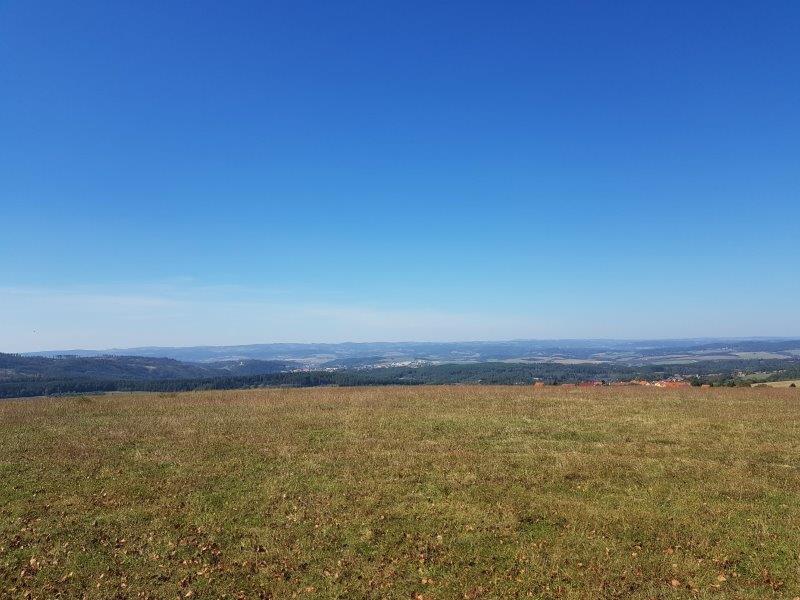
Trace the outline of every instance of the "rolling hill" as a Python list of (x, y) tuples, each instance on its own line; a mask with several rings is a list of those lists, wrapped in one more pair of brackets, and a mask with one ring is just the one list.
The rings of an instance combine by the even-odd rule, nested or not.
[(136, 356), (97, 356), (93, 357), (63, 356), (59, 357), (27, 356), (12, 354), (0, 354), (0, 382), (78, 379), (111, 380), (136, 380), (191, 379), (230, 375), (255, 375), (279, 372), (288, 368), (287, 363), (276, 361), (242, 360), (203, 364), (182, 362), (174, 359)]

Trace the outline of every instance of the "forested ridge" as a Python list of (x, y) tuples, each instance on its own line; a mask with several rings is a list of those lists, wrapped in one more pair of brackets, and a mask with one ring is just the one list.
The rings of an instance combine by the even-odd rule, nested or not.
[[(800, 377), (800, 360), (759, 360), (751, 359), (704, 361), (691, 364), (628, 366), (611, 363), (578, 364), (538, 363), (531, 364), (494, 362), (358, 369), (308, 371), (294, 370), (276, 372), (282, 365), (278, 363), (267, 365), (274, 372), (238, 374), (221, 372), (219, 367), (199, 366), (160, 358), (156, 376), (153, 372), (153, 359), (125, 358), (131, 360), (121, 361), (119, 357), (70, 359), (49, 359), (0, 355), (0, 398), (76, 393), (127, 391), (175, 392), (179, 391), (265, 387), (280, 387), (449, 384), (528, 384), (539, 381), (549, 384), (575, 383), (586, 381), (614, 382), (635, 379), (656, 380), (675, 376), (688, 378), (695, 384), (731, 385), (748, 383), (748, 374), (762, 374), (762, 379), (771, 379)], [(49, 361), (36, 373), (31, 360)], [(248, 364), (242, 361), (241, 368), (248, 368)], [(124, 375), (113, 376), (117, 369)], [(16, 376), (8, 374), (15, 369)], [(147, 376), (136, 377), (141, 372)]]

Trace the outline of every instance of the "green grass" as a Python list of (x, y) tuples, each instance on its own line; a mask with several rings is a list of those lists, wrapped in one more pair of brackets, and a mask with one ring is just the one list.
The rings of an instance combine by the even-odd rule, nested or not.
[(793, 598), (800, 595), (800, 395), (796, 389), (757, 388), (664, 390), (643, 388), (578, 389), (464, 386), (440, 387), (277, 390), (119, 395), (1, 402), (0, 411), (0, 597), (65, 598), (288, 598)]

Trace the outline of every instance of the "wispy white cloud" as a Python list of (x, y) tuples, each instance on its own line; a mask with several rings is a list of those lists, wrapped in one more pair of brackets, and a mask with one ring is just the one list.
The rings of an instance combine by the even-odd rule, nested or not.
[(683, 305), (639, 305), (622, 310), (617, 306), (595, 302), (589, 295), (573, 306), (549, 307), (531, 304), (526, 310), (512, 312), (489, 308), (477, 310), (395, 306), (350, 302), (331, 294), (322, 299), (287, 289), (256, 288), (234, 285), (202, 285), (194, 281), (173, 281), (141, 285), (72, 286), (58, 287), (0, 287), (0, 351), (12, 352), (48, 349), (103, 348), (143, 346), (227, 345), (274, 342), (410, 341), (450, 341), (531, 338), (599, 337), (636, 338), (721, 336), (790, 335), (797, 331), (798, 322), (788, 323), (766, 304), (756, 316), (752, 307), (730, 303), (709, 314), (699, 312), (691, 301)]
[(161, 283), (145, 286), (79, 286), (66, 288), (0, 287), (0, 303), (5, 324), (0, 332), (0, 351), (25, 351), (43, 349), (102, 348), (150, 345), (235, 344), (266, 342), (290, 342), (495, 339), (499, 337), (519, 337), (524, 329), (530, 332), (536, 323), (508, 316), (427, 309), (407, 309), (291, 299), (285, 290), (251, 289), (239, 286), (201, 286)]

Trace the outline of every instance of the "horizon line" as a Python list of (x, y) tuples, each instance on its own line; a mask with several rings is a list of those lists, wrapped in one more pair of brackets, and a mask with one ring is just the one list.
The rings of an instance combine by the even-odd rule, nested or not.
[(457, 344), (537, 342), (625, 342), (630, 343), (661, 342), (734, 341), (783, 341), (800, 340), (800, 335), (778, 336), (716, 336), (628, 338), (602, 337), (526, 338), (496, 339), (472, 339), (441, 341), (392, 340), (321, 342), (262, 342), (235, 344), (161, 345), (116, 346), (104, 348), (85, 348), (45, 349), (14, 352), (5, 352), (9, 354), (30, 354), (64, 352), (108, 352), (124, 350), (162, 349), (236, 348), (260, 346), (329, 346), (387, 344)]

